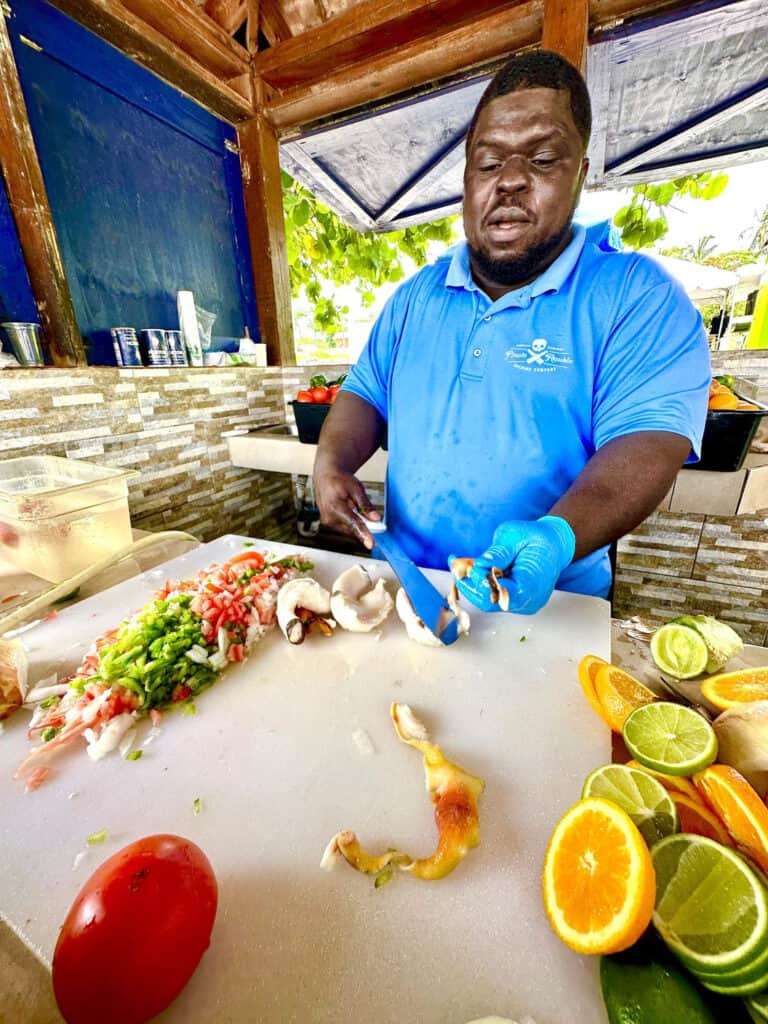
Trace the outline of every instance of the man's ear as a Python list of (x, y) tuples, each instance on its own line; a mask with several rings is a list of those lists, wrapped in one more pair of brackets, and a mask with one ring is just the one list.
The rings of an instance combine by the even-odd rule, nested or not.
[(587, 176), (590, 164), (589, 159), (585, 156), (582, 161), (579, 183), (579, 190), (581, 190), (583, 186)]

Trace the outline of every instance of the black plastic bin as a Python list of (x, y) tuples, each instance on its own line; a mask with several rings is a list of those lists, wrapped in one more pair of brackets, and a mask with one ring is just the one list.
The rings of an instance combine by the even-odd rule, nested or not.
[(768, 408), (754, 410), (708, 410), (702, 445), (701, 460), (697, 463), (686, 466), (687, 469), (726, 472), (735, 471), (741, 468), (746, 457), (762, 417), (768, 416)]
[(323, 423), (328, 412), (331, 407), (331, 403), (319, 403), (299, 402), (293, 399), (292, 405), (298, 431), (299, 439), (302, 443), (317, 444)]

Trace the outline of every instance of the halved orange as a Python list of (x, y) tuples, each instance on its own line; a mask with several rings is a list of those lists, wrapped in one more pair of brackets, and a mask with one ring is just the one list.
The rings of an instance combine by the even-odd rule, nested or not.
[(726, 846), (733, 847), (733, 842), (723, 825), (714, 813), (703, 802), (699, 797), (693, 798), (678, 792), (672, 792), (671, 797), (677, 809), (678, 817), (679, 831), (685, 833), (691, 833), (712, 839)]
[(768, 809), (758, 794), (744, 777), (732, 767), (721, 764), (713, 764), (693, 776), (697, 788), (725, 826), (736, 846), (756, 863), (764, 872), (768, 872)]
[(625, 721), (631, 712), (643, 705), (656, 701), (658, 697), (648, 688), (623, 670), (612, 664), (607, 664), (598, 669), (595, 678), (595, 690), (597, 699), (602, 707), (601, 715), (614, 732), (621, 733)]
[(712, 676), (702, 682), (701, 691), (703, 696), (717, 708), (723, 710), (734, 706), (768, 699), (768, 665), (724, 673)]
[(595, 678), (598, 670), (609, 663), (597, 656), (587, 655), (581, 659), (578, 668), (578, 678), (583, 692), (592, 707), (600, 717), (604, 719), (604, 711), (595, 691)]
[(628, 948), (644, 933), (651, 919), (655, 900), (655, 874), (647, 847), (639, 831), (625, 811), (607, 800), (590, 797), (580, 801), (567, 812), (555, 828), (546, 852), (542, 879), (545, 910), (554, 931), (563, 942), (576, 952), (591, 954), (609, 954)]
[(670, 793), (677, 793), (683, 795), (692, 800), (701, 801), (695, 786), (688, 777), (680, 776), (672, 776), (658, 772), (641, 764), (634, 760), (629, 760), (626, 765), (643, 771), (657, 779)]

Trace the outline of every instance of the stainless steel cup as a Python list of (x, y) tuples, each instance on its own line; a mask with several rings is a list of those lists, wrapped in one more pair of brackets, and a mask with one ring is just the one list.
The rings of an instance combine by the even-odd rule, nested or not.
[(11, 344), (14, 354), (22, 366), (43, 366), (44, 363), (39, 335), (39, 325), (35, 323), (5, 322), (0, 325), (5, 332)]

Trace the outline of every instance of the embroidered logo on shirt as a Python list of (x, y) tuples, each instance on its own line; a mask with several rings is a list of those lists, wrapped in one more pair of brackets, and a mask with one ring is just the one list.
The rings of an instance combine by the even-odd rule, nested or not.
[(572, 356), (561, 346), (551, 345), (547, 339), (541, 338), (535, 338), (528, 345), (518, 344), (507, 350), (504, 355), (505, 360), (524, 372), (542, 372), (551, 373), (569, 366), (573, 364)]

